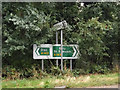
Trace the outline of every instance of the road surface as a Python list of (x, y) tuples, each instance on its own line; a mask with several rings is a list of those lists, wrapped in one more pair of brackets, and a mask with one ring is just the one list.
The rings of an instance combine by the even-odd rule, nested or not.
[(118, 88), (118, 85), (111, 85), (109, 86), (100, 86), (90, 87), (86, 87), (89, 88)]

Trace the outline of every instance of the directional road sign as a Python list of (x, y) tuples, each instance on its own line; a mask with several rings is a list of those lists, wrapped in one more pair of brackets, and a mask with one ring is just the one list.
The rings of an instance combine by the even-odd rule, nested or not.
[[(33, 47), (33, 58), (36, 59), (61, 59), (61, 45), (59, 44), (51, 45), (53, 44), (42, 44), (39, 46), (38, 46), (34, 44)], [(77, 59), (79, 54), (78, 45), (63, 45), (63, 59)]]
[[(63, 46), (63, 57), (74, 57), (78, 54), (78, 50), (77, 50), (76, 46)], [(53, 57), (61, 57), (61, 47), (59, 46), (53, 46)]]
[(54, 28), (57, 30), (59, 30), (67, 27), (67, 23), (64, 19), (64, 21), (58, 23), (54, 25)]

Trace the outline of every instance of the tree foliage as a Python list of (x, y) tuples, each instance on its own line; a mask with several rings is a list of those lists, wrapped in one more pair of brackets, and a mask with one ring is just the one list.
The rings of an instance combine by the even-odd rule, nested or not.
[[(54, 24), (63, 20), (66, 20), (70, 28), (64, 31), (64, 35), (63, 44), (77, 44), (79, 45), (80, 57), (79, 59), (74, 61), (74, 68), (82, 69), (84, 70), (88, 70), (88, 72), (97, 72), (101, 70), (102, 69), (108, 68), (112, 68), (113, 66), (113, 62), (117, 60), (118, 60), (118, 41), (119, 35), (118, 37), (119, 23), (119, 16), (120, 6), (115, 3), (93, 3), (89, 4), (85, 3), (85, 6), (81, 7), (79, 3), (56, 3), (54, 2), (50, 3), (46, 3), (41, 2), (37, 3), (3, 3), (3, 15), (2, 26), (3, 32), (2, 30), (3, 35), (2, 39), (3, 43), (2, 53), (3, 59), (3, 64), (6, 65), (10, 65), (15, 67), (17, 64), (20, 68), (21, 65), (27, 66), (29, 66), (36, 62), (32, 59), (32, 45), (35, 44), (55, 44), (55, 31), (53, 27)], [(60, 40), (60, 34), (59, 36), (59, 42)], [(13, 63), (10, 62), (12, 61)], [(48, 63), (50, 62), (45, 62)]]

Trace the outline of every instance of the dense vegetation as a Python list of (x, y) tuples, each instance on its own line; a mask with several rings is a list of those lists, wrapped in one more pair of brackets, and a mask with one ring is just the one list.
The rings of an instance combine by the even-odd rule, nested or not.
[[(2, 53), (3, 61), (2, 59), (3, 65), (3, 77), (12, 77), (22, 78), (26, 77), (35, 76), (41, 75), (40, 71), (41, 65), (41, 60), (33, 60), (32, 49), (34, 44), (40, 45), (41, 44), (55, 44), (55, 31), (53, 27), (54, 24), (61, 21), (66, 20), (70, 28), (63, 31), (64, 35), (63, 42), (64, 45), (74, 44), (78, 44), (79, 45), (80, 57), (79, 59), (73, 61), (73, 71), (75, 75), (93, 73), (106, 73), (114, 70), (117, 65), (118, 59), (118, 40), (120, 37), (118, 36), (118, 32), (120, 24), (119, 20), (120, 6), (116, 3), (87, 3), (83, 6), (80, 5), (80, 3), (45, 3), (41, 2), (37, 3), (10, 3), (6, 2), (8, 3), (2, 3), (2, 14), (3, 18), (2, 23)], [(45, 66), (46, 72), (50, 73), (50, 72), (54, 73), (59, 73), (59, 69), (58, 68), (56, 72), (56, 68), (53, 68), (53, 65), (55, 65), (55, 60), (45, 60)], [(69, 60), (64, 60), (64, 64), (65, 68), (69, 68)], [(59, 42), (60, 40), (60, 32), (59, 34)]]

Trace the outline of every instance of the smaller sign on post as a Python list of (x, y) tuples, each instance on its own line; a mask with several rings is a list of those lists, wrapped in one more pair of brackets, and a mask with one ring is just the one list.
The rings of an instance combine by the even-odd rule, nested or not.
[(67, 23), (64, 19), (64, 21), (58, 23), (54, 25), (54, 28), (57, 30), (63, 29), (67, 27)]

